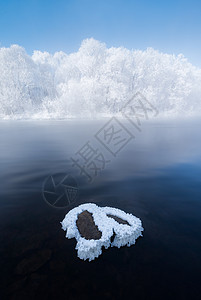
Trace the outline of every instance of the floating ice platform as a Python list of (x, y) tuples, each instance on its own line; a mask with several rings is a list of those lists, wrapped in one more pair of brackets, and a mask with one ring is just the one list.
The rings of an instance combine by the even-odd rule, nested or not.
[(138, 237), (142, 235), (143, 227), (140, 219), (119, 209), (108, 207), (100, 207), (92, 203), (86, 203), (88, 204), (83, 204), (73, 209), (67, 213), (64, 219), (61, 223), (62, 225), (62, 229), (66, 231), (66, 237), (70, 239), (75, 238), (77, 242), (76, 246), (78, 258), (85, 260), (89, 259), (89, 261), (93, 260), (97, 257), (102, 254), (102, 247), (107, 248), (111, 246), (114, 247), (129, 246), (133, 245)]

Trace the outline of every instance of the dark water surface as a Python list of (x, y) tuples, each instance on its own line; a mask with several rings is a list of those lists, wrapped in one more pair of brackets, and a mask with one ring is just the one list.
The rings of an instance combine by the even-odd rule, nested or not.
[[(201, 188), (201, 122), (196, 121), (155, 123), (145, 124), (141, 133), (135, 132), (136, 138), (130, 142), (114, 157), (93, 136), (107, 121), (72, 121), (10, 121), (0, 122), (0, 231), (1, 299), (135, 299), (201, 299)], [(142, 220), (144, 231), (143, 238), (139, 238), (134, 246), (104, 250), (102, 255), (93, 262), (84, 262), (76, 257), (75, 240), (67, 240), (60, 224), (67, 212), (74, 207), (85, 202), (93, 202), (101, 206), (113, 206), (133, 214)], [(70, 174), (75, 177), (79, 188), (79, 196), (75, 202), (63, 209), (56, 209), (45, 202), (42, 195), (42, 186), (48, 175), (56, 173)], [(90, 184), (77, 168), (72, 166), (71, 158), (88, 141), (111, 162), (106, 164), (105, 168)], [(125, 126), (134, 131), (129, 125), (125, 122)]]

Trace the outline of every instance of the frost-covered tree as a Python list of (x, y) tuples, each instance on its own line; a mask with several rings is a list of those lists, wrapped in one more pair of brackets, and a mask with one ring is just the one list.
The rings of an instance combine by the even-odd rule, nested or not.
[(82, 42), (80, 49), (76, 52), (68, 55), (63, 52), (58, 52), (53, 55), (46, 52), (37, 51), (30, 57), (21, 46), (14, 45), (9, 48), (0, 48), (0, 117), (5, 118), (30, 117), (56, 117), (89, 116), (112, 115), (118, 113), (131, 96), (139, 91), (160, 111), (161, 115), (186, 115), (201, 112), (201, 70), (193, 66), (181, 55), (176, 56), (161, 53), (149, 47), (146, 51), (134, 50), (129, 50), (122, 47), (118, 48), (107, 48), (105, 44), (93, 39), (87, 39)]

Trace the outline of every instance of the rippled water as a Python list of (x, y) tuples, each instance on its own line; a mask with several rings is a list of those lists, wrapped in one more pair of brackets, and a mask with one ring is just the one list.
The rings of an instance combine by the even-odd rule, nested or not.
[[(16, 122), (6, 121), (0, 123), (0, 220), (1, 224), (0, 235), (1, 291), (5, 299), (91, 299), (125, 299), (200, 299), (201, 241), (201, 151), (200, 121), (150, 123), (145, 124), (141, 133), (134, 132), (128, 122), (122, 122), (136, 136), (114, 157), (94, 136), (108, 120), (96, 121), (70, 121), (20, 121)], [(107, 250), (95, 261), (88, 263), (76, 258), (75, 241), (66, 239), (60, 225), (66, 213), (72, 208), (84, 202), (94, 202), (101, 206), (113, 206), (133, 214), (141, 219), (144, 227), (144, 237), (138, 239), (136, 245), (119, 249), (111, 248)], [(42, 192), (44, 180), (51, 174), (58, 173), (70, 174), (76, 179), (80, 193), (75, 202), (62, 209), (53, 208), (45, 202)], [(71, 157), (75, 158), (77, 153), (87, 141), (109, 160), (104, 169), (90, 183), (84, 175), (80, 175), (78, 168), (72, 166)]]

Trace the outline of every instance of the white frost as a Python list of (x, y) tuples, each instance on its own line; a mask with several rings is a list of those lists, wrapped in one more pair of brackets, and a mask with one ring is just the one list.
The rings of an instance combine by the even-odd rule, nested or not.
[[(119, 209), (114, 208), (110, 207), (99, 207), (92, 203), (88, 203), (79, 206), (73, 209), (67, 213), (64, 219), (61, 223), (62, 225), (62, 229), (66, 231), (66, 237), (70, 239), (71, 238), (75, 238), (77, 241), (76, 250), (77, 248), (77, 254), (79, 258), (84, 260), (89, 259), (89, 261), (93, 260), (97, 257), (102, 254), (102, 247), (108, 248), (111, 244), (112, 247), (115, 246), (119, 248), (126, 245), (129, 246), (133, 245), (138, 237), (142, 235), (143, 227), (140, 219)], [(102, 237), (98, 240), (93, 240), (95, 239), (88, 240), (82, 237), (81, 236), (76, 225), (76, 222), (79, 214), (86, 210), (92, 214), (95, 223), (98, 227), (98, 228), (102, 233)], [(126, 224), (120, 224), (112, 218), (108, 217), (107, 214), (111, 214), (120, 218), (128, 222), (130, 226)], [(112, 243), (111, 238), (115, 232), (115, 237)]]
[(13, 45), (9, 48), (0, 48), (0, 118), (7, 119), (29, 118), (33, 119), (81, 117), (95, 117), (117, 115), (128, 100), (137, 92), (141, 92), (153, 106), (157, 108), (161, 116), (186, 116), (201, 113), (201, 69), (192, 66), (182, 54), (177, 56), (161, 53), (149, 47), (146, 51), (126, 49), (122, 47), (118, 48), (107, 48), (105, 44), (93, 39), (85, 39), (78, 51), (69, 55), (63, 52), (57, 52), (52, 55), (46, 52), (35, 51), (33, 56), (29, 56), (23, 48), (17, 45)]

